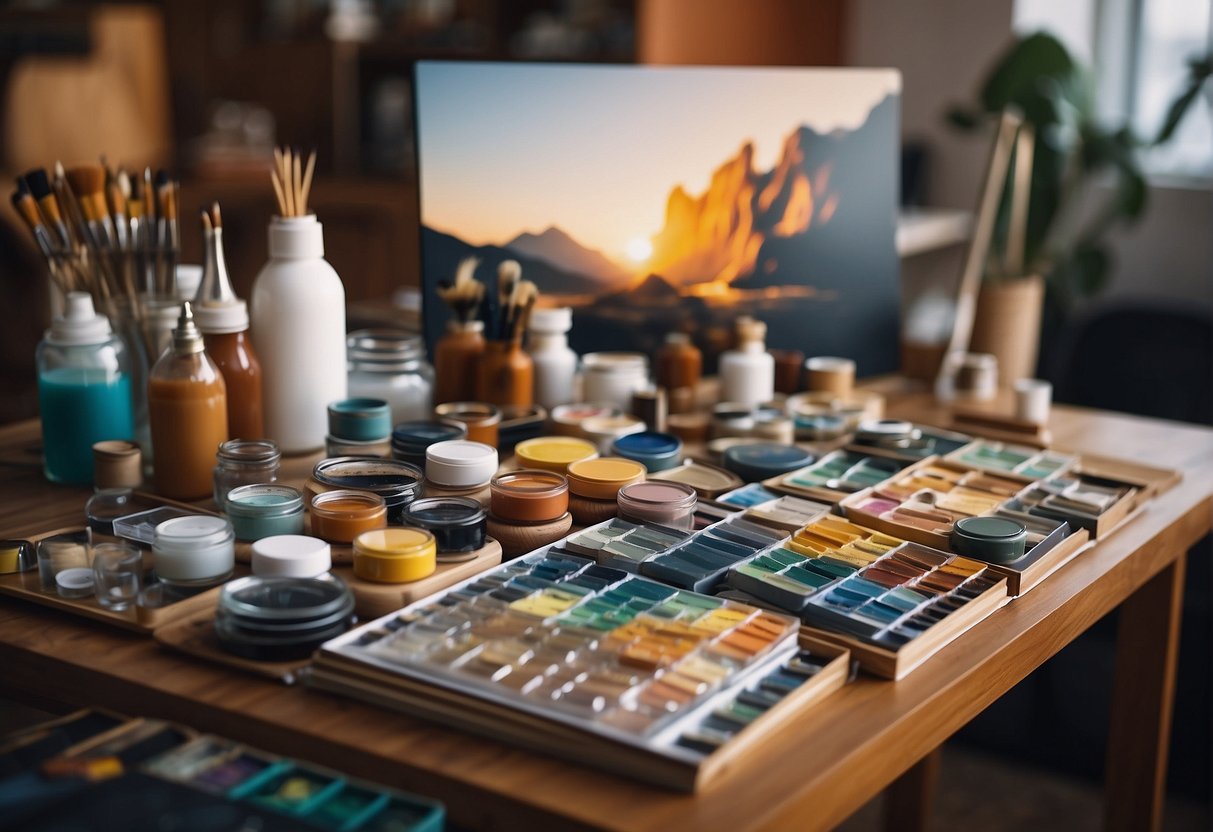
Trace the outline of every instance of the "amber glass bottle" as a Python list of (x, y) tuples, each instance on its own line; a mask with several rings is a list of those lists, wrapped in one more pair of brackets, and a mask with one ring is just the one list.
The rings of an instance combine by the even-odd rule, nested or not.
[(484, 326), (482, 321), (452, 322), (448, 325), (448, 331), (436, 344), (434, 350), (434, 369), (435, 373), (434, 404), (456, 401), (477, 401), (478, 375), (478, 366), (485, 351)]

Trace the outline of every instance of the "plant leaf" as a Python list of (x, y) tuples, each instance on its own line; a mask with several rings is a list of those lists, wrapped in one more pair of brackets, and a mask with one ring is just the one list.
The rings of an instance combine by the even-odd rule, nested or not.
[(1006, 53), (996, 61), (995, 67), (983, 85), (981, 96), (981, 104), (988, 112), (999, 112), (1010, 103), (1022, 104), (1025, 98), (1039, 94), (1038, 90), (1041, 77), (1064, 78), (1073, 74), (1076, 68), (1073, 60), (1061, 42), (1053, 36), (1044, 32), (1037, 32), (1015, 42)]

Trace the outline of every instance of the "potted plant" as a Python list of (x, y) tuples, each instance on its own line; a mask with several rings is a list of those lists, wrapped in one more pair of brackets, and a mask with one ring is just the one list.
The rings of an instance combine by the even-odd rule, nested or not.
[(1209, 56), (1193, 60), (1188, 86), (1173, 104), (1158, 135), (1148, 142), (1137, 138), (1127, 124), (1110, 128), (1096, 119), (1092, 77), (1055, 37), (1043, 32), (1022, 37), (998, 60), (980, 86), (975, 104), (951, 107), (947, 119), (958, 128), (974, 130), (999, 117), (1007, 109), (1018, 110), (1035, 141), (1018, 143), (1014, 165), (1026, 178), (1027, 211), (1019, 230), (1011, 212), (1011, 187), (1006, 187), (994, 230), (978, 303), (971, 350), (997, 354), (1004, 383), (1035, 374), (1042, 308), (1047, 293), (1052, 308), (1063, 314), (1076, 298), (1096, 294), (1107, 284), (1112, 260), (1107, 242), (1110, 232), (1139, 218), (1147, 205), (1147, 185), (1138, 161), (1138, 150), (1167, 141), (1211, 72)]

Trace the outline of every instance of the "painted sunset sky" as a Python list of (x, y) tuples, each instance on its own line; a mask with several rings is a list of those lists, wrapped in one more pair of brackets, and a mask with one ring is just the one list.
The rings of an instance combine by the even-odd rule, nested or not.
[(765, 171), (778, 160), (785, 137), (802, 124), (820, 133), (857, 128), (880, 100), (899, 91), (899, 75), (885, 70), (833, 70), (827, 74), (794, 69), (645, 68), (562, 65), (485, 65), (473, 63), (420, 62), (417, 66), (417, 100), (423, 224), (475, 245), (504, 244), (526, 230), (537, 234), (555, 224), (583, 244), (640, 273), (650, 252), (649, 238), (662, 229), (667, 198), (676, 184), (691, 194), (703, 192), (713, 171), (749, 140), (754, 145), (754, 167)]

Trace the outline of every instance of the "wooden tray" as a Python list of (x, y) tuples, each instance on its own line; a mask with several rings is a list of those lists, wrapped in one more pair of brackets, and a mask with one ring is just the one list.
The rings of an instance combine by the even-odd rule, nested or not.
[(415, 581), (396, 584), (372, 582), (356, 577), (351, 566), (335, 566), (332, 573), (347, 583), (355, 597), (355, 610), (359, 617), (365, 620), (380, 617), (500, 564), (502, 560), (502, 548), (496, 540), (488, 538), (485, 546), (475, 552), (469, 560), (451, 563), (439, 563), (436, 571), (428, 577)]
[(214, 631), (215, 605), (213, 601), (208, 607), (198, 609), (156, 628), (153, 633), (155, 640), (168, 648), (202, 659), (291, 684), (300, 680), (303, 671), (310, 663), (310, 658), (288, 662), (259, 662), (228, 653), (220, 647)]
[[(0, 575), (0, 594), (28, 601), (146, 635), (151, 635), (156, 627), (201, 608), (211, 608), (217, 601), (219, 587), (213, 587), (162, 608), (140, 611), (134, 606), (119, 612), (102, 607), (94, 596), (78, 599), (62, 598), (56, 591), (43, 590), (39, 574), (36, 569), (28, 572)], [(57, 534), (85, 531), (83, 526), (52, 530), (29, 538), (32, 543)]]

